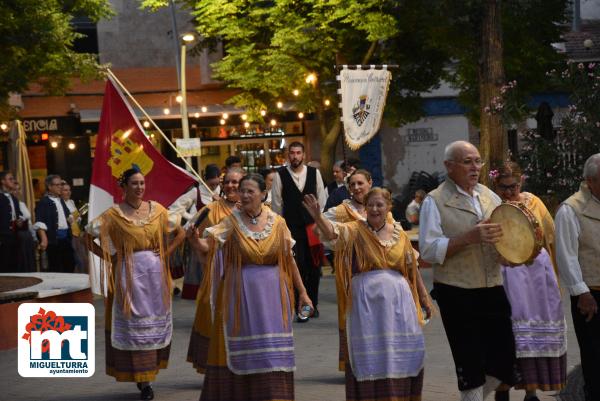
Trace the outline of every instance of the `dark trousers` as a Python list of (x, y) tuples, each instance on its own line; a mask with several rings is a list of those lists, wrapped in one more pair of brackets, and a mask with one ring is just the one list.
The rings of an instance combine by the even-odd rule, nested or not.
[(4, 273), (15, 272), (19, 271), (18, 261), (18, 257), (17, 238), (15, 233), (10, 233), (6, 234), (0, 234), (0, 272)]
[(320, 273), (320, 266), (315, 266), (313, 263), (308, 242), (306, 230), (304, 226), (297, 227), (290, 227), (291, 234), (296, 243), (293, 249), (294, 253), (294, 258), (298, 267), (303, 283), (307, 290), (307, 294), (316, 308), (318, 304), (318, 294), (321, 274)]
[(73, 273), (75, 265), (73, 247), (72, 249), (71, 240), (69, 237), (64, 239), (59, 239), (55, 244), (49, 244), (46, 250), (48, 261), (48, 271), (50, 272)]
[(434, 282), (433, 298), (437, 301), (455, 365), (459, 390), (463, 391), (479, 387), (485, 383), (485, 376), (489, 375), (495, 377), (503, 382), (511, 385), (515, 383), (514, 373), (515, 365), (515, 347), (511, 319), (511, 307), (502, 286), (487, 288), (466, 289)]
[[(595, 314), (590, 322), (585, 322), (585, 316), (581, 314), (577, 308), (578, 297), (571, 297), (571, 310), (574, 327), (575, 332), (580, 349), (580, 354), (584, 380), (584, 385), (586, 396), (586, 401), (595, 401), (600, 400), (600, 314)], [(600, 306), (600, 291), (591, 290), (591, 294), (595, 299)]]

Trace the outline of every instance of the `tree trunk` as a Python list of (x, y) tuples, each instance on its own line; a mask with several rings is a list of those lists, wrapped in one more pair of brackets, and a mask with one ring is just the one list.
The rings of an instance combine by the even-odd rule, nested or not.
[(335, 155), (336, 146), (341, 132), (342, 125), (338, 115), (336, 114), (337, 118), (329, 130), (324, 133), (322, 131), (321, 139), (322, 139), (320, 155), (321, 173), (326, 181), (330, 182), (333, 178), (332, 171)]
[(481, 60), (479, 74), (480, 106), (480, 150), (482, 158), (486, 163), (481, 172), (481, 181), (486, 184), (488, 173), (492, 166), (496, 166), (503, 162), (507, 153), (507, 141), (500, 114), (489, 114), (484, 111), (485, 107), (490, 105), (493, 98), (501, 96), (500, 89), (504, 82), (503, 53), (503, 47), (501, 17), (501, 0), (484, 0), (484, 14), (482, 22), (482, 35)]

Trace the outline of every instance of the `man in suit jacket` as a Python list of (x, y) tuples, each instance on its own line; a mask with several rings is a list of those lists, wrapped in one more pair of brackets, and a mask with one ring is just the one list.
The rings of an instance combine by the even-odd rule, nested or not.
[(7, 171), (4, 171), (0, 173), (0, 261), (0, 272), (4, 273), (9, 272), (15, 272), (19, 271), (17, 255), (17, 231), (24, 223), (18, 200), (11, 192), (15, 189), (15, 180), (13, 174)]
[(48, 271), (55, 272), (74, 273), (74, 255), (71, 240), (72, 236), (69, 223), (70, 215), (68, 207), (61, 197), (62, 181), (61, 177), (57, 175), (48, 175), (45, 180), (46, 188), (46, 193), (36, 206), (36, 224), (34, 225), (40, 237), (40, 249), (46, 251), (48, 259)]

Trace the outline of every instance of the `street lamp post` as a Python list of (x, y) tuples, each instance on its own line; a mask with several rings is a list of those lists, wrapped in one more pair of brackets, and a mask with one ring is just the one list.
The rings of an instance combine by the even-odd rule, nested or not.
[[(181, 95), (180, 111), (181, 115), (182, 123), (182, 135), (185, 140), (190, 138), (188, 117), (187, 106), (186, 83), (186, 45), (194, 41), (194, 35), (188, 33), (182, 36), (181, 51), (181, 64), (180, 73)], [(191, 158), (187, 157), (186, 159), (190, 166), (191, 165)], [(189, 166), (185, 167), (190, 170)]]

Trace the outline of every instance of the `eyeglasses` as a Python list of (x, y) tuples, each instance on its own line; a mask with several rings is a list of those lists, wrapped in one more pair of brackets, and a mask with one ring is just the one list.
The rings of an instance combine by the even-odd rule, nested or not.
[(520, 185), (519, 183), (514, 183), (509, 185), (498, 184), (497, 186), (498, 190), (503, 191), (503, 192), (509, 190), (514, 191), (521, 186)]
[(481, 161), (483, 160), (479, 158), (478, 159), (474, 159), (466, 158), (468, 159), (458, 160), (460, 161), (455, 160), (451, 160), (452, 162), (463, 165), (463, 166), (468, 167), (472, 165), (474, 165), (477, 167), (481, 167), (485, 165), (485, 162)]

